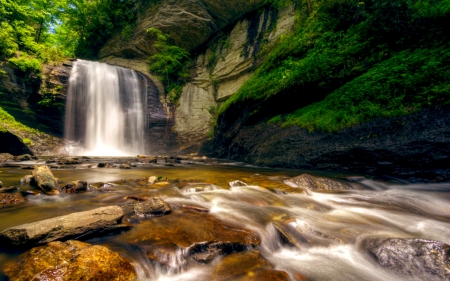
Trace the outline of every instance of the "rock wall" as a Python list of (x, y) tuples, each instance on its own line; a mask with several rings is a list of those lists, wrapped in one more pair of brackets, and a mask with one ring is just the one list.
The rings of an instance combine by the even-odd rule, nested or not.
[(248, 162), (264, 166), (358, 172), (365, 174), (384, 175), (398, 177), (414, 182), (429, 182), (450, 181), (450, 113), (450, 106), (422, 110), (421, 112), (397, 118), (383, 118), (375, 120), (332, 133), (316, 132), (309, 132), (296, 126), (282, 128), (278, 125), (269, 124), (263, 120), (258, 122), (241, 122), (237, 131), (233, 125), (223, 132), (215, 140), (204, 147), (204, 152), (209, 152), (212, 156), (221, 157)]
[(204, 141), (209, 137), (212, 132), (218, 106), (236, 92), (244, 82), (249, 79), (260, 62), (257, 56), (262, 48), (271, 46), (281, 35), (291, 31), (295, 23), (295, 8), (291, 6), (280, 11), (268, 8), (250, 13), (244, 18), (240, 20), (227, 31), (215, 37), (208, 45), (205, 51), (201, 52), (194, 60), (193, 75), (192, 81), (184, 87), (179, 104), (175, 111), (175, 124), (173, 129), (178, 135), (179, 143), (183, 145), (182, 149), (198, 150)]
[[(0, 69), (7, 73), (0, 77), (0, 107), (10, 114), (19, 122), (31, 128), (36, 128), (45, 134), (40, 134), (20, 128), (4, 126), (8, 133), (3, 135), (2, 139), (8, 140), (11, 146), (3, 145), (2, 151), (17, 155), (25, 153), (40, 155), (44, 154), (47, 155), (56, 153), (62, 144), (63, 124), (64, 113), (65, 91), (71, 68), (71, 62), (69, 61), (60, 66), (44, 65), (41, 77), (31, 73), (26, 73), (5, 64), (0, 66)], [(25, 145), (22, 141), (26, 141)]]
[(176, 45), (181, 47), (189, 51), (193, 50), (206, 41), (213, 35), (228, 25), (239, 19), (244, 15), (264, 5), (264, 0), (162, 0), (156, 4), (149, 3), (140, 14), (136, 23), (136, 27), (131, 38), (126, 38), (120, 33), (116, 34), (100, 51), (100, 58), (112, 57), (135, 58), (145, 59), (156, 51), (152, 47), (152, 38), (145, 32), (149, 28), (158, 28), (164, 33), (169, 34)]

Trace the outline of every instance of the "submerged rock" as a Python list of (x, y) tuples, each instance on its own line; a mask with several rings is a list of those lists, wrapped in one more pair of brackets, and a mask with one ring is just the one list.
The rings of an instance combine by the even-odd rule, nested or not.
[(243, 281), (289, 281), (291, 280), (286, 272), (282, 271), (274, 270), (270, 264), (260, 255), (259, 251), (251, 251), (245, 252), (235, 253), (224, 257), (214, 268), (214, 281), (236, 280)]
[(1, 181), (0, 183), (0, 193), (11, 193), (19, 190), (18, 189), (18, 188), (14, 186), (6, 187), (2, 187)]
[(36, 166), (32, 172), (33, 177), (36, 182), (37, 186), (47, 194), (58, 194), (59, 192), (59, 185), (56, 178), (53, 175), (49, 167), (44, 165), (40, 166)]
[(77, 181), (73, 181), (67, 185), (63, 187), (61, 191), (67, 193), (72, 194), (76, 193), (80, 193), (85, 192), (90, 190), (87, 182), (86, 181), (82, 181), (78, 180)]
[(20, 193), (11, 193), (13, 194), (7, 193), (0, 193), (0, 208), (2, 207), (19, 204), (27, 201), (26, 200)]
[(76, 237), (82, 237), (129, 228), (128, 225), (120, 224), (124, 214), (122, 208), (118, 206), (109, 206), (83, 212), (79, 212), (67, 215), (17, 226), (9, 228), (0, 232), (0, 240), (6, 242), (6, 245), (29, 246), (45, 244), (57, 240), (64, 240)]
[(383, 267), (388, 268), (401, 275), (423, 280), (450, 280), (450, 245), (440, 242), (431, 240), (417, 239), (385, 238), (368, 238), (362, 244), (364, 249)]
[(13, 261), (6, 264), (4, 270), (5, 274), (12, 280), (57, 280), (61, 281), (70, 280), (122, 281), (135, 280), (136, 276), (135, 270), (129, 261), (123, 258), (117, 253), (110, 250), (102, 246), (94, 245), (73, 240), (65, 242), (52, 242), (45, 246), (34, 248), (23, 254)]
[(134, 212), (136, 215), (143, 216), (162, 216), (168, 214), (172, 211), (171, 207), (163, 200), (159, 197), (155, 197), (153, 198), (149, 198), (145, 201), (134, 205)]
[(325, 178), (315, 177), (311, 175), (307, 174), (302, 174), (302, 175), (286, 180), (285, 183), (291, 186), (296, 187), (306, 188), (313, 191), (337, 191), (348, 190), (349, 186), (345, 184), (338, 181)]
[(142, 222), (135, 228), (125, 234), (124, 239), (131, 243), (138, 245), (144, 250), (149, 258), (156, 261), (165, 266), (172, 268), (178, 268), (184, 266), (190, 261), (208, 262), (221, 254), (227, 254), (248, 249), (256, 246), (260, 244), (261, 240), (257, 233), (238, 226), (224, 222), (211, 215), (191, 210), (176, 210), (169, 216), (165, 216)]
[(0, 188), (2, 188), (3, 184), (0, 180)]

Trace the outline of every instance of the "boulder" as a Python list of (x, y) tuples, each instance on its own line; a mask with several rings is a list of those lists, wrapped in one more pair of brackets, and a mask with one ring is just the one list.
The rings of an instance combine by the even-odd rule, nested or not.
[(129, 261), (123, 258), (117, 253), (110, 250), (105, 247), (96, 245), (95, 246), (81, 242), (72, 240), (65, 242), (52, 242), (44, 246), (34, 248), (23, 254), (13, 261), (6, 264), (4, 268), (5, 274), (12, 280), (57, 280), (64, 281), (68, 280), (127, 281), (135, 280), (136, 276), (134, 268)]
[(450, 280), (450, 245), (440, 242), (431, 240), (417, 239), (385, 238), (369, 238), (363, 241), (362, 246), (381, 266), (392, 270), (401, 275), (421, 280)]
[(82, 181), (78, 180), (77, 181), (73, 181), (66, 185), (67, 186), (62, 187), (61, 191), (67, 193), (72, 194), (76, 193), (80, 193), (85, 192), (90, 190), (90, 189), (87, 182), (86, 181)]
[(118, 167), (121, 169), (131, 169), (131, 168), (130, 164), (122, 164)]
[(2, 207), (19, 204), (25, 202), (26, 202), (26, 200), (21, 194), (17, 193), (11, 193), (13, 194), (7, 193), (0, 193), (0, 208)]
[(36, 166), (32, 172), (33, 177), (36, 182), (36, 185), (47, 194), (58, 194), (59, 192), (59, 185), (56, 178), (53, 175), (49, 167), (44, 165), (40, 166)]
[(0, 193), (11, 193), (19, 190), (18, 189), (18, 188), (14, 186), (6, 187), (2, 187), (2, 183), (0, 181)]
[(223, 258), (214, 268), (214, 280), (217, 281), (233, 280), (246, 281), (289, 281), (291, 280), (286, 272), (282, 271), (274, 270), (270, 264), (260, 255), (259, 251), (250, 251), (248, 252), (244, 252), (234, 253)]
[[(21, 225), (9, 228), (0, 232), (0, 240), (4, 241), (6, 245), (29, 246), (46, 244), (53, 241), (60, 240), (66, 240), (75, 237), (88, 237), (96, 234), (120, 230), (130, 227), (120, 223), (124, 215), (122, 208), (118, 206), (109, 206), (87, 211), (74, 213), (67, 215)], [(1, 195), (10, 195), (8, 194), (0, 194)]]
[(137, 245), (142, 248), (147, 255), (149, 259), (153, 260), (166, 267), (178, 269), (186, 265), (189, 261), (208, 262), (222, 254), (229, 254), (238, 251), (243, 251), (249, 248), (258, 246), (262, 240), (257, 233), (246, 229), (240, 226), (224, 222), (209, 214), (192, 210), (174, 210), (170, 216), (165, 216), (149, 220), (142, 222), (136, 227), (122, 236), (126, 241)]
[(134, 212), (136, 215), (143, 216), (162, 216), (168, 214), (172, 211), (171, 207), (164, 201), (159, 197), (153, 197), (155, 198), (150, 198), (146, 201), (134, 205)]
[(32, 184), (36, 181), (34, 181), (34, 177), (31, 175), (27, 175), (25, 176), (20, 180), (20, 184)]
[(10, 161), (14, 160), (14, 156), (12, 154), (6, 153), (0, 153), (0, 162), (3, 162)]
[(337, 191), (348, 190), (350, 187), (347, 185), (338, 181), (325, 178), (317, 177), (307, 174), (302, 174), (302, 175), (289, 179), (285, 181), (286, 184), (295, 187), (306, 188), (313, 191)]

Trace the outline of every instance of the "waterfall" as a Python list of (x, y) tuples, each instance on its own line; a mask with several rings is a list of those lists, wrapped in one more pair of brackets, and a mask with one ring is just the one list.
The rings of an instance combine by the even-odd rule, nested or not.
[(72, 155), (110, 156), (123, 156), (141, 154), (145, 153), (145, 134), (146, 120), (145, 116), (147, 84), (143, 76), (132, 70), (97, 62), (78, 60), (74, 65), (70, 78), (67, 94), (65, 125), (65, 138), (79, 145), (77, 149), (70, 149), (66, 152)]

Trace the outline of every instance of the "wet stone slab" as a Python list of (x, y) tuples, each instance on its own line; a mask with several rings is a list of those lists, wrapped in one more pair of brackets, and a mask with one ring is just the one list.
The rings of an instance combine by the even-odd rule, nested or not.
[(129, 232), (124, 234), (123, 237), (127, 242), (135, 244), (142, 248), (150, 259), (170, 268), (178, 268), (186, 266), (190, 262), (209, 262), (221, 254), (226, 254), (246, 250), (258, 246), (262, 239), (254, 232), (241, 227), (224, 222), (209, 214), (190, 210), (174, 210), (171, 214), (163, 217), (154, 217), (140, 223)]

